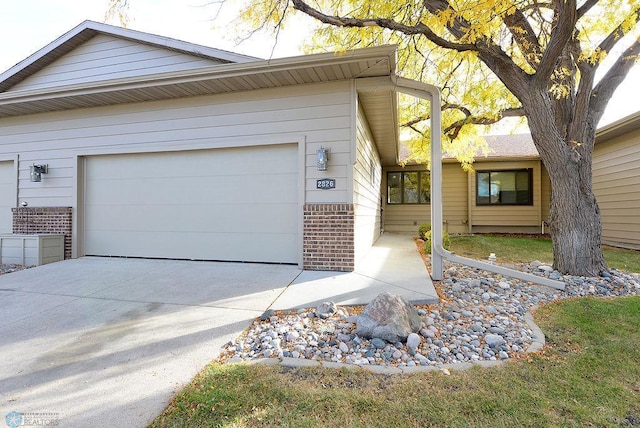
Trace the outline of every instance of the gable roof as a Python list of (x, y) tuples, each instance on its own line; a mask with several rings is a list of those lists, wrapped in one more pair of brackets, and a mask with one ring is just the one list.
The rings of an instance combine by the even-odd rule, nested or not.
[(97, 35), (102, 34), (170, 50), (197, 57), (211, 59), (228, 63), (240, 63), (258, 60), (258, 58), (239, 54), (147, 33), (118, 27), (87, 20), (42, 48), (0, 75), (0, 93), (4, 92), (14, 85), (39, 71)]

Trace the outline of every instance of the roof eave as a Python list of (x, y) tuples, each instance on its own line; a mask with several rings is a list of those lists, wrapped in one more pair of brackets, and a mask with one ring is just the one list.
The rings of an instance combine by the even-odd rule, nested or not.
[(46, 99), (52, 99), (110, 91), (116, 91), (162, 85), (172, 85), (208, 79), (219, 79), (228, 77), (249, 76), (262, 73), (345, 64), (379, 58), (395, 52), (395, 46), (385, 46), (377, 48), (371, 48), (347, 52), (346, 54), (329, 53), (256, 61), (249, 63), (237, 63), (218, 65), (191, 70), (176, 71), (152, 74), (127, 78), (113, 79), (96, 83), (92, 82), (63, 86), (52, 89), (48, 88), (4, 93), (0, 93), (0, 106), (7, 105), (17, 102), (21, 103)]
[(596, 144), (603, 143), (624, 134), (640, 128), (640, 111), (620, 119), (597, 130), (596, 133)]

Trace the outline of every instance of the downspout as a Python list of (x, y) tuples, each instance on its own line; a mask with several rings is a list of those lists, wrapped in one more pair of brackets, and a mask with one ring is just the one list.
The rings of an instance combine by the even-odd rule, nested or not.
[(392, 78), (396, 91), (422, 99), (429, 100), (430, 104), (431, 124), (431, 194), (432, 252), (431, 256), (432, 266), (432, 271), (431, 275), (434, 280), (443, 280), (443, 259), (475, 268), (488, 271), (561, 290), (565, 288), (564, 283), (535, 275), (491, 264), (490, 263), (458, 256), (444, 249), (442, 245), (442, 168), (441, 127), (441, 97), (439, 89), (435, 86), (412, 80), (394, 76)]

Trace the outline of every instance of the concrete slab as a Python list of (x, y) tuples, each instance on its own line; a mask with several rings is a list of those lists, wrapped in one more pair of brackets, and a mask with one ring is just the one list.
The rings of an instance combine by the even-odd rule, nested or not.
[(365, 256), (354, 272), (349, 273), (312, 271), (304, 271), (284, 292), (270, 308), (280, 310), (296, 308), (313, 307), (325, 301), (333, 301), (339, 305), (365, 305), (382, 292), (390, 292), (401, 296), (415, 304), (436, 303), (439, 299), (427, 270), (410, 234), (384, 233)]
[(12, 411), (36, 414), (50, 413), (57, 415), (58, 426), (147, 426), (165, 407), (178, 390), (190, 381), (207, 364), (216, 357), (225, 343), (237, 337), (282, 291), (301, 272), (296, 267), (285, 266), (123, 259), (86, 258), (61, 262), (0, 276), (0, 303), (5, 309), (0, 314), (0, 418)]
[(430, 279), (410, 235), (384, 234), (354, 273), (320, 272), (302, 272), (294, 266), (131, 259), (87, 258), (59, 262), (0, 276), (0, 386), (0, 418), (12, 411), (35, 414), (50, 413), (58, 426), (121, 426), (144, 427), (162, 412), (172, 397), (218, 354), (225, 343), (235, 338), (268, 307), (283, 309), (314, 306), (329, 299), (339, 304), (366, 304), (378, 294), (388, 290), (415, 302), (431, 302), (438, 299)]

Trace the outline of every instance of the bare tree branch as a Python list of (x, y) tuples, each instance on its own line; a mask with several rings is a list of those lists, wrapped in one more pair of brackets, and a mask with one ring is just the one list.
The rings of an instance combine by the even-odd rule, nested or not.
[(467, 125), (489, 125), (494, 124), (507, 117), (521, 117), (526, 115), (523, 108), (513, 108), (511, 109), (507, 109), (501, 112), (496, 117), (469, 116), (453, 123), (448, 126), (443, 130), (443, 134), (448, 135), (451, 139), (455, 139), (462, 128)]
[(595, 120), (595, 123), (598, 123), (603, 114), (607, 104), (614, 92), (626, 77), (628, 73), (635, 64), (640, 54), (640, 38), (634, 41), (620, 56), (614, 64), (596, 86), (592, 92), (592, 96), (590, 102), (590, 110)]
[(539, 65), (536, 71), (535, 78), (539, 85), (547, 85), (551, 76), (555, 69), (557, 59), (562, 56), (564, 50), (566, 45), (574, 34), (575, 24), (577, 19), (576, 0), (557, 0), (555, 3), (555, 18), (554, 27), (549, 41)]
[[(483, 38), (475, 43), (479, 57), (494, 73), (517, 98), (521, 99), (525, 94), (522, 89), (529, 87), (529, 76), (497, 45), (487, 38)], [(472, 26), (461, 17), (457, 17), (453, 21), (447, 28), (456, 38), (461, 39), (465, 37), (466, 33), (466, 29)], [(446, 11), (453, 10), (447, 0), (424, 0), (424, 4), (428, 11), (435, 15)]]
[[(455, 104), (447, 104), (442, 105), (442, 111), (453, 109), (461, 111), (466, 117), (451, 124), (443, 130), (443, 134), (448, 135), (451, 139), (455, 139), (462, 128), (467, 125), (489, 125), (494, 124), (507, 117), (521, 117), (526, 115), (523, 108), (512, 108), (506, 109), (497, 115), (492, 117), (478, 116), (474, 116), (466, 107)], [(424, 133), (414, 125), (430, 119), (430, 115), (426, 114), (417, 117), (400, 125), (402, 127), (409, 128), (420, 134)]]
[(589, 10), (597, 4), (599, 0), (587, 0), (577, 11), (577, 19), (579, 19), (583, 17)]
[[(521, 10), (517, 9), (513, 14), (508, 14), (503, 17), (503, 21), (509, 30), (521, 51), (528, 64), (535, 69), (542, 55), (542, 50), (534, 30), (524, 14)], [(519, 32), (517, 29), (523, 30)]]
[[(622, 23), (617, 27), (602, 41), (598, 47), (605, 52), (609, 52), (624, 34), (623, 24)], [(640, 8), (638, 8), (632, 12), (630, 16), (635, 16), (635, 22), (640, 21)]]
[(358, 18), (334, 16), (325, 14), (313, 8), (301, 0), (293, 0), (294, 8), (324, 23), (340, 27), (365, 27), (376, 26), (387, 29), (400, 32), (407, 35), (412, 35), (421, 34), (425, 36), (434, 43), (444, 48), (462, 51), (478, 50), (473, 44), (454, 43), (439, 36), (428, 27), (422, 23), (412, 26), (400, 23), (391, 19), (381, 18), (370, 18), (364, 19)]

